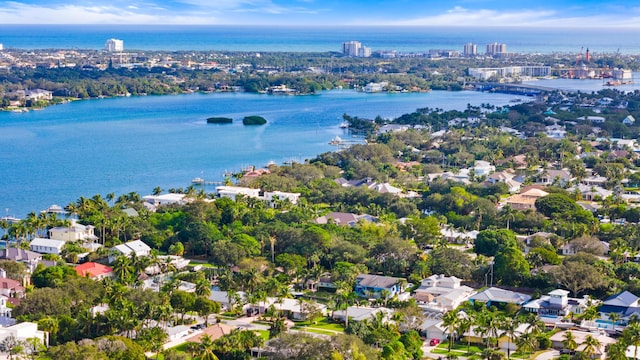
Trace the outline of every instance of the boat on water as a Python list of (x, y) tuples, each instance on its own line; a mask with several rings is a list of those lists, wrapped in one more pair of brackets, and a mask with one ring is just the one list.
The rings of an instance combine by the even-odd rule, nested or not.
[(191, 180), (192, 184), (200, 185), (205, 184), (205, 179), (204, 179), (200, 177), (197, 177)]
[(347, 122), (343, 122), (338, 126), (342, 129), (347, 129), (349, 127), (349, 123)]
[(343, 139), (338, 136), (334, 137), (329, 143), (331, 145), (339, 145), (343, 143)]
[(633, 84), (633, 81), (627, 80), (622, 80), (624, 81), (618, 80), (610, 80), (612, 81), (608, 81), (603, 85), (606, 86), (616, 86)]
[(266, 168), (270, 168), (269, 167), (277, 165), (275, 161), (271, 160), (265, 165)]

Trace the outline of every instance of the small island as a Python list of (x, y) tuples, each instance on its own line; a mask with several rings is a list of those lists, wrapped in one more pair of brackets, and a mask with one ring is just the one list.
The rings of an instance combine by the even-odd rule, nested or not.
[(221, 124), (232, 123), (233, 119), (232, 118), (220, 117), (209, 117), (211, 118), (207, 118), (207, 123), (210, 124)]
[(266, 119), (260, 116), (246, 116), (245, 118), (244, 116), (243, 123), (245, 125), (263, 125), (267, 123)]

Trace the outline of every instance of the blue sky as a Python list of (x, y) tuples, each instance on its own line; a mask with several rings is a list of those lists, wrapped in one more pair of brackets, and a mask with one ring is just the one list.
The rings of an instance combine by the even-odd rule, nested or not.
[(466, 26), (525, 26), (548, 27), (629, 27), (640, 28), (640, 2), (631, 0), (617, 1), (575, 0), (538, 0), (534, 1), (506, 0), (396, 0), (392, 1), (374, 0), (112, 0), (26, 0), (6, 1), (0, 0), (0, 23), (5, 24), (213, 24), (236, 25), (327, 25), (332, 26), (355, 25)]

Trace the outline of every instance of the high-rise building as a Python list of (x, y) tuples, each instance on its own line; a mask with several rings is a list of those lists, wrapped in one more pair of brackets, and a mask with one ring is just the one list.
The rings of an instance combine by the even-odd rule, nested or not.
[(361, 42), (355, 41), (347, 41), (349, 42), (344, 42), (342, 46), (343, 51), (343, 55), (347, 56), (351, 56), (355, 57), (358, 56), (359, 51), (362, 46)]
[(494, 56), (492, 55), (507, 53), (507, 45), (505, 44), (500, 44), (496, 42), (492, 44), (487, 44), (486, 49), (486, 55), (487, 55)]
[(472, 57), (477, 55), (478, 53), (477, 44), (469, 43), (468, 43), (464, 45), (464, 48), (463, 53), (465, 57)]
[(108, 39), (105, 44), (105, 50), (109, 52), (121, 52), (124, 50), (123, 41), (124, 40), (114, 39)]
[(358, 49), (358, 57), (370, 57), (371, 55), (371, 48), (364, 46), (363, 46)]

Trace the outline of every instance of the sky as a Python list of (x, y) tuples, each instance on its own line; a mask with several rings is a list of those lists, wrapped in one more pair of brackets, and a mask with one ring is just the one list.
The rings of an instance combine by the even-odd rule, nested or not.
[(575, 28), (616, 27), (640, 28), (640, 3), (636, 0), (464, 0), (233, 0), (24, 0), (8, 1), (0, 0), (0, 24), (149, 24), (160, 25), (169, 24), (218, 25), (268, 25), (361, 26), (366, 25), (387, 26), (488, 26), (567, 27)]

